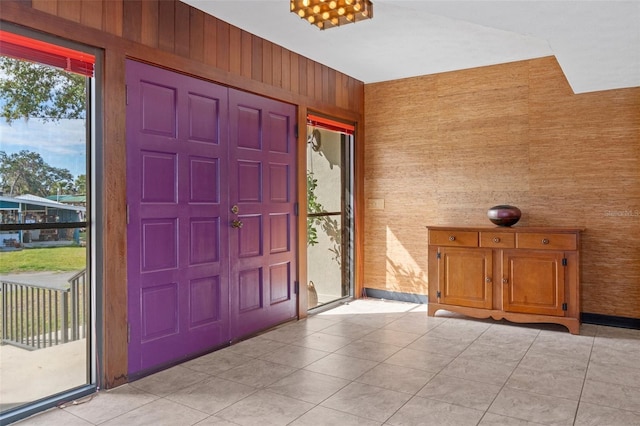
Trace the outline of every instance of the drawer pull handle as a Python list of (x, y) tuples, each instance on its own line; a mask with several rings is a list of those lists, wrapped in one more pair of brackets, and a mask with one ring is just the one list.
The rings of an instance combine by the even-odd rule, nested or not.
[(449, 237), (449, 241), (455, 241), (456, 239), (456, 237), (452, 235), (450, 236)]
[(485, 279), (486, 283), (491, 283), (492, 281), (490, 277), (486, 277)]
[(544, 245), (548, 245), (549, 243), (549, 239), (544, 238), (543, 240), (542, 238), (542, 244)]
[(494, 243), (499, 243), (501, 241), (499, 237), (494, 237), (493, 240)]
[(503, 278), (502, 280), (503, 284), (508, 284), (508, 280), (507, 278)]

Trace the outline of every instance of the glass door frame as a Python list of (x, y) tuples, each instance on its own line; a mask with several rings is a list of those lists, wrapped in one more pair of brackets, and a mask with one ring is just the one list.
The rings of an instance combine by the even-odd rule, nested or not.
[[(103, 118), (102, 98), (103, 100), (102, 75), (104, 51), (97, 48), (58, 38), (54, 36), (33, 31), (17, 25), (0, 21), (0, 29), (24, 37), (92, 55), (94, 59), (94, 69), (93, 76), (87, 78), (86, 117), (86, 214), (83, 222), (48, 224), (46, 228), (61, 229), (82, 226), (86, 228), (86, 276), (88, 296), (86, 326), (86, 383), (24, 404), (0, 413), (0, 423), (7, 424), (15, 422), (51, 408), (59, 406), (95, 393), (99, 388), (102, 353), (102, 311), (101, 306), (103, 257), (102, 252), (102, 237), (99, 231), (104, 221), (101, 205), (102, 195), (102, 168), (97, 158), (102, 158), (98, 153), (102, 152)], [(43, 225), (18, 224), (1, 226), (4, 231), (16, 226), (23, 228), (43, 229)]]
[[(332, 307), (346, 299), (354, 298), (355, 286), (355, 225), (354, 208), (355, 198), (354, 194), (355, 182), (355, 125), (314, 113), (308, 113), (306, 119), (307, 129), (319, 129), (340, 133), (341, 175), (341, 211), (332, 211), (316, 213), (309, 212), (307, 207), (307, 220), (320, 217), (341, 216), (341, 275), (342, 279), (341, 286), (342, 295), (328, 302), (320, 303), (316, 307), (309, 308), (309, 312), (316, 312)], [(307, 264), (312, 263), (307, 250)], [(309, 170), (308, 162), (305, 166), (307, 174)], [(307, 130), (307, 140), (308, 144), (310, 135)], [(308, 146), (307, 150), (312, 148)]]

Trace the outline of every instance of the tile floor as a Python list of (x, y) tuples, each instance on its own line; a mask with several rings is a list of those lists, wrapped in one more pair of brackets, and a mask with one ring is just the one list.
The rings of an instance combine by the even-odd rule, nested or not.
[(583, 324), (580, 336), (571, 335), (561, 326), (520, 325), (488, 320), (475, 320), (448, 313), (427, 318), (425, 305), (366, 299), (352, 302), (294, 323), (290, 323), (243, 342), (112, 390), (100, 392), (63, 409), (54, 409), (17, 423), (21, 426), (30, 425), (155, 425), (314, 425), (590, 425), (605, 426), (640, 425), (640, 331)]

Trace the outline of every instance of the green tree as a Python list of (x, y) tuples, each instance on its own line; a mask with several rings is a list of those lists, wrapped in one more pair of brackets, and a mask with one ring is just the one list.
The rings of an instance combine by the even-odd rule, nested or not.
[(85, 195), (87, 194), (86, 187), (86, 176), (87, 175), (84, 174), (77, 176), (74, 183), (74, 191), (76, 195)]
[(69, 170), (48, 165), (38, 153), (26, 150), (9, 155), (0, 150), (0, 187), (3, 192), (10, 196), (24, 194), (31, 194), (43, 197), (57, 194), (59, 189), (61, 194), (68, 194), (73, 192), (74, 184), (72, 175)]
[(68, 72), (48, 66), (7, 57), (0, 57), (0, 97), (3, 101), (0, 111), (0, 115), (10, 124), (14, 121), (20, 119), (38, 118), (44, 121), (55, 121), (66, 118), (71, 119), (84, 118), (86, 109), (86, 78), (80, 75)]

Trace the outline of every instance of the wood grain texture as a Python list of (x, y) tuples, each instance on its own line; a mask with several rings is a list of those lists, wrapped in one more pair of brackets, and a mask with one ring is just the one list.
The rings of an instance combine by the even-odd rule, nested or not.
[[(173, 0), (76, 0), (65, 6), (65, 0), (37, 0), (18, 2), (0, 0), (0, 14), (5, 21), (103, 49), (105, 54), (103, 79), (103, 145), (95, 155), (104, 175), (101, 205), (104, 209), (104, 222), (100, 231), (103, 254), (103, 292), (98, 296), (103, 312), (103, 359), (100, 367), (102, 386), (109, 388), (127, 382), (127, 350), (126, 335), (127, 307), (126, 256), (127, 250), (125, 230), (126, 209), (125, 70), (125, 58), (135, 59), (293, 104), (298, 106), (298, 124), (303, 128), (307, 111), (312, 110), (346, 121), (358, 123), (358, 131), (363, 134), (364, 83), (327, 68), (328, 79), (316, 79), (314, 72), (317, 65), (310, 60)], [(300, 149), (298, 189), (306, 186), (304, 149)], [(298, 241), (306, 241), (306, 223), (300, 218)], [(300, 282), (307, 282), (306, 271), (302, 266), (297, 274)], [(300, 298), (300, 316), (306, 316), (306, 299)], [(300, 244), (299, 259), (306, 259), (306, 244)], [(362, 236), (362, 218), (356, 217), (356, 227)], [(360, 149), (365, 144), (357, 144), (356, 159), (363, 160)], [(306, 142), (306, 136), (301, 132), (297, 143), (303, 146)], [(332, 81), (350, 82), (342, 87), (333, 86)], [(361, 259), (362, 247), (357, 247), (357, 256)], [(363, 170), (361, 164), (356, 164), (356, 170)], [(364, 274), (357, 272), (357, 280)]]
[(633, 88), (574, 95), (554, 57), (374, 84), (365, 86), (366, 151), (365, 196), (367, 200), (384, 200), (384, 210), (376, 210), (365, 200), (365, 286), (376, 289), (426, 294), (427, 270), (426, 225), (491, 225), (486, 216), (487, 209), (496, 204), (516, 204), (524, 213), (518, 225), (543, 226), (575, 226), (583, 228), (581, 264), (581, 306), (583, 312), (634, 318), (640, 318), (640, 88)]

